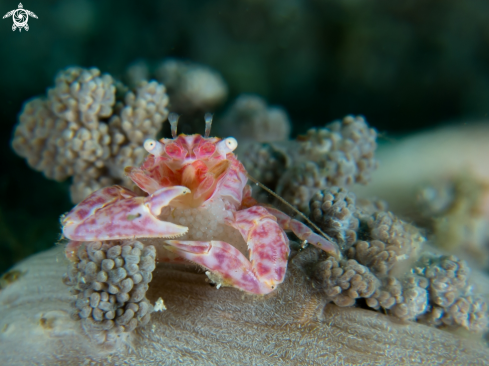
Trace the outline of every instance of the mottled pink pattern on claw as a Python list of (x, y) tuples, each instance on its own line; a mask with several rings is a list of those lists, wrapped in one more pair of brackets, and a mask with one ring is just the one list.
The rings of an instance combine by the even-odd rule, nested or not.
[(173, 199), (182, 195), (190, 193), (190, 191), (187, 187), (181, 186), (176, 186), (172, 187), (168, 187), (162, 188), (155, 192), (150, 196), (145, 201), (151, 213), (155, 216), (160, 216), (162, 208), (168, 206)]
[(93, 193), (72, 209), (62, 220), (62, 225), (68, 225), (72, 223), (81, 222), (93, 214), (98, 210), (118, 200), (137, 196), (135, 193), (123, 187), (115, 185), (117, 186), (106, 187)]
[(94, 211), (91, 215), (81, 222), (76, 222), (66, 223), (63, 229), (63, 233), (68, 239), (81, 241), (126, 239), (140, 237), (162, 237), (170, 238), (180, 236), (184, 234), (188, 231), (187, 227), (182, 226), (159, 220), (157, 217), (161, 211), (171, 200), (184, 194), (190, 193), (189, 188), (178, 186), (159, 189), (152, 196), (144, 197), (132, 197), (113, 202)]
[(244, 239), (247, 243), (250, 251), (250, 259), (254, 273), (264, 282), (273, 288), (284, 280), (289, 252), (289, 241), (285, 234), (278, 224), (275, 216), (269, 213), (268, 209), (260, 206), (252, 206), (254, 207), (239, 211), (234, 214), (235, 219), (232, 225), (239, 230)]
[(201, 265), (215, 274), (220, 278), (223, 286), (234, 286), (250, 293), (259, 294), (265, 294), (271, 292), (273, 289), (265, 283), (260, 281), (254, 272), (251, 264), (243, 254), (233, 246), (223, 241), (212, 241), (208, 242), (198, 241), (189, 241), (167, 240), (165, 247), (166, 249), (173, 252), (186, 259)]

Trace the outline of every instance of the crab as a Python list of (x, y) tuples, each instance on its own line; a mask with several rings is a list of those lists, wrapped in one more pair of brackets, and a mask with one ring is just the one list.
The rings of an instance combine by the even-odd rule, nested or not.
[(237, 146), (237, 140), (231, 137), (225, 138), (209, 137), (211, 119), (206, 118), (206, 132), (204, 136), (198, 134), (177, 136), (175, 118), (172, 119), (172, 139), (164, 138), (160, 140), (147, 139), (143, 144), (149, 155), (140, 167), (127, 167), (124, 172), (145, 193), (139, 194), (120, 186), (107, 187), (94, 192), (62, 218), (63, 235), (72, 241), (67, 245), (72, 248), (86, 241), (99, 241), (128, 239), (149, 240), (160, 244), (158, 259), (162, 261), (191, 261), (205, 268), (207, 276), (218, 286), (231, 286), (253, 294), (269, 294), (284, 280), (289, 252), (289, 239), (284, 231), (291, 231), (300, 239), (336, 256), (339, 252), (337, 245), (312, 231), (309, 227), (274, 208), (261, 205), (252, 198), (247, 172), (242, 164), (233, 153)]

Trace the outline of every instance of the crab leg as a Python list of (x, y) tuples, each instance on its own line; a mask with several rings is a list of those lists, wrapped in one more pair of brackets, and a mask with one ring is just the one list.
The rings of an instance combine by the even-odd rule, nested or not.
[(223, 241), (211, 241), (207, 242), (199, 241), (189, 241), (167, 240), (164, 248), (177, 255), (202, 266), (213, 273), (205, 272), (211, 280), (221, 286), (230, 286), (239, 288), (249, 293), (264, 294), (271, 292), (274, 289), (265, 283), (261, 282), (253, 270), (252, 265), (244, 255), (237, 249), (233, 246)]
[(250, 256), (250, 261), (238, 250), (234, 246), (222, 241), (201, 242), (170, 240), (166, 242), (165, 248), (212, 271), (208, 274), (209, 278), (220, 285), (236, 287), (247, 292), (258, 294), (266, 294), (274, 290), (284, 279), (287, 265), (287, 260), (289, 252), (288, 239), (278, 224), (276, 218), (263, 207), (257, 206), (234, 213), (234, 221), (229, 224), (239, 230), (248, 245)]
[[(138, 237), (174, 237), (182, 235), (188, 231), (187, 227), (159, 220), (157, 216), (161, 213), (162, 208), (167, 206), (175, 198), (191, 192), (187, 187), (179, 186), (161, 188), (148, 197), (125, 196), (129, 198), (114, 197), (108, 193), (108, 189), (96, 196), (100, 192), (95, 192), (79, 205), (62, 220), (64, 236), (72, 240), (81, 241), (127, 239)], [(99, 196), (109, 198), (104, 202), (95, 199)]]
[(68, 260), (72, 261), (76, 261), (77, 259), (76, 254), (78, 250), (78, 249), (83, 243), (84, 242), (70, 240), (66, 246), (65, 249), (65, 254)]
[(304, 240), (328, 253), (334, 257), (339, 258), (340, 252), (339, 248), (336, 244), (313, 232), (309, 227), (302, 223), (292, 218), (279, 210), (267, 207), (266, 209), (274, 216), (276, 217), (279, 224), (284, 230), (289, 230), (293, 232), (299, 239)]

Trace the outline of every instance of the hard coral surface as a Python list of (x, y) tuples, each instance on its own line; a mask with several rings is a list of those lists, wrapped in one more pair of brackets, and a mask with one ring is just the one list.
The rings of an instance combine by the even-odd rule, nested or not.
[(147, 295), (151, 303), (163, 296), (168, 311), (153, 314), (151, 322), (131, 333), (125, 333), (111, 346), (99, 345), (85, 335), (80, 323), (69, 317), (71, 297), (60, 279), (66, 265), (62, 251), (57, 248), (30, 258), (14, 268), (27, 274), (0, 292), (0, 363), (11, 365), (39, 363), (53, 365), (96, 363), (107, 365), (170, 365), (179, 362), (202, 365), (231, 364), (247, 365), (258, 364), (361, 365), (368, 363), (408, 365), (417, 364), (473, 364), (489, 358), (489, 351), (484, 345), (422, 324), (400, 322), (386, 315), (356, 308), (339, 308), (333, 305), (325, 305), (324, 297), (312, 288), (303, 273), (304, 266), (311, 261), (309, 248), (292, 259), (285, 283), (278, 291), (264, 298), (249, 296), (233, 289), (211, 287), (205, 280), (205, 275), (179, 267), (158, 266)]
[(487, 244), (489, 240), (489, 185), (485, 180), (475, 176), (474, 172), (466, 171), (453, 176), (445, 177), (437, 181), (428, 182), (417, 192), (417, 209), (411, 216), (430, 230), (431, 236), (436, 246), (448, 251), (457, 255), (464, 255), (472, 260), (482, 267), (489, 268), (489, 248)]

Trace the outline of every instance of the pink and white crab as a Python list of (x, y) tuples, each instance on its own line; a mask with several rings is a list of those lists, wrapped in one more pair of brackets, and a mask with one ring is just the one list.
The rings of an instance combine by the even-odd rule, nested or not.
[[(208, 277), (219, 286), (232, 286), (253, 294), (268, 294), (284, 280), (289, 252), (289, 242), (284, 230), (291, 230), (298, 237), (334, 255), (339, 253), (335, 244), (316, 234), (304, 224), (275, 209), (259, 205), (252, 197), (246, 170), (233, 153), (238, 143), (233, 137), (222, 139), (209, 136), (211, 119), (206, 118), (206, 137), (197, 134), (176, 136), (176, 121), (171, 121), (173, 139), (145, 140), (144, 147), (150, 154), (140, 168), (128, 167), (125, 172), (137, 186), (148, 194), (142, 196), (120, 186), (112, 186), (96, 191), (75, 207), (62, 219), (63, 234), (71, 240), (66, 252), (85, 241), (92, 241), (143, 238), (160, 238), (156, 240), (143, 239), (159, 245), (168, 251), (160, 251), (158, 260), (188, 260), (206, 268)], [(249, 261), (245, 256), (249, 250)]]

